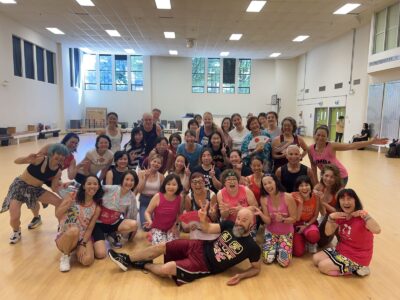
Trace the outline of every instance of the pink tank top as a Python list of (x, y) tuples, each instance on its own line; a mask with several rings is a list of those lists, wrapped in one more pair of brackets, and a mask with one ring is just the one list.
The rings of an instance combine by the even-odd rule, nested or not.
[[(225, 187), (221, 190), (223, 201), (229, 205), (229, 207), (234, 207), (238, 206), (247, 207), (249, 206), (247, 199), (246, 192), (246, 187), (242, 185), (239, 185), (238, 189), (238, 193), (234, 196), (230, 196)], [(229, 220), (235, 222), (237, 214), (235, 212), (234, 214), (230, 213), (226, 220)]]
[(153, 215), (153, 220), (152, 227), (163, 231), (167, 231), (172, 228), (172, 227), (176, 221), (178, 215), (180, 210), (181, 201), (181, 197), (179, 194), (174, 200), (170, 201), (166, 199), (163, 193), (159, 192), (159, 196), (160, 200), (159, 205), (155, 209)]
[(332, 149), (331, 143), (328, 142), (323, 152), (322, 153), (318, 153), (315, 149), (315, 144), (311, 145), (309, 149), (310, 149), (310, 153), (312, 160), (312, 161), (320, 170), (324, 167), (323, 166), (327, 164), (332, 164), (339, 168), (341, 178), (345, 178), (349, 176), (346, 169), (339, 161), (336, 157)]
[(267, 207), (269, 214), (271, 218), (271, 223), (267, 226), (266, 230), (274, 234), (279, 234), (277, 235), (292, 233), (294, 232), (293, 225), (294, 224), (288, 224), (280, 222), (275, 221), (275, 215), (279, 213), (285, 218), (289, 217), (289, 212), (288, 207), (285, 200), (285, 193), (281, 192), (279, 194), (280, 203), (279, 201), (279, 207), (277, 208), (273, 206), (271, 197), (267, 195)]

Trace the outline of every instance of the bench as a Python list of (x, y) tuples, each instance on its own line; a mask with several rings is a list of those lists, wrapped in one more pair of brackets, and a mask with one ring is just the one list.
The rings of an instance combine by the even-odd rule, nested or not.
[(53, 137), (57, 137), (59, 136), (59, 132), (62, 131), (58, 128), (53, 129), (42, 130), (37, 134), (39, 134), (38, 139), (45, 139), (47, 134), (52, 134)]
[(16, 133), (11, 136), (13, 139), (17, 141), (17, 144), (19, 144), (19, 140), (23, 138), (29, 138), (34, 137), (36, 141), (37, 140), (39, 133), (37, 132), (30, 132), (26, 131), (28, 132), (22, 132)]
[(12, 137), (8, 134), (7, 129), (8, 128), (0, 128), (0, 142), (2, 146), (8, 146), (9, 143), (9, 139)]

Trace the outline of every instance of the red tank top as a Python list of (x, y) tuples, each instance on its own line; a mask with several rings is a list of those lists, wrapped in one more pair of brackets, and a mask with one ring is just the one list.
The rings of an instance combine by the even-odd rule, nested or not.
[(176, 221), (178, 215), (180, 210), (181, 200), (181, 196), (179, 195), (172, 201), (166, 199), (163, 193), (159, 192), (159, 197), (160, 199), (159, 204), (154, 210), (152, 227), (163, 231), (167, 231), (172, 228), (172, 227)]
[[(249, 205), (247, 200), (246, 191), (246, 187), (242, 185), (239, 185), (238, 189), (238, 193), (234, 196), (229, 195), (225, 187), (221, 190), (223, 201), (224, 202), (228, 204), (231, 208), (239, 206), (246, 207), (250, 206)], [(237, 214), (235, 213), (230, 213), (226, 220), (229, 220), (235, 222)]]

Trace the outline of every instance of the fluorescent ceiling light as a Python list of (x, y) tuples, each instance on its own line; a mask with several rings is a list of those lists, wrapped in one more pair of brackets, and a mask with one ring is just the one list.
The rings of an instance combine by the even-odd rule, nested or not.
[(242, 34), (238, 33), (234, 33), (233, 35), (232, 33), (229, 39), (230, 40), (240, 40), (242, 36)]
[(155, 0), (157, 9), (171, 9), (171, 5), (170, 0)]
[(119, 37), (121, 36), (119, 32), (116, 30), (105, 30), (110, 36), (115, 37)]
[(0, 3), (5, 4), (17, 4), (15, 0), (0, 0)]
[(310, 37), (307, 35), (300, 35), (298, 36), (294, 39), (291, 41), (296, 42), (301, 42), (307, 39), (308, 38)]
[(348, 3), (341, 7), (332, 14), (338, 14), (342, 15), (347, 14), (361, 5), (362, 4), (354, 3)]
[(85, 47), (81, 48), (80, 49), (80, 50), (87, 53), (91, 53), (92, 52), (89, 48)]
[(135, 54), (135, 53), (134, 49), (124, 49), (125, 52), (129, 54)]
[(272, 58), (280, 56), (282, 54), (280, 53), (273, 53), (269, 56), (272, 57), (274, 57)]
[(66, 34), (57, 28), (46, 28), (46, 29), (54, 34), (61, 35), (63, 35)]
[(178, 55), (178, 51), (176, 50), (169, 50), (169, 54), (172, 55)]
[(82, 6), (95, 6), (93, 2), (90, 0), (76, 0), (76, 2)]
[(166, 39), (175, 39), (175, 32), (164, 32), (164, 35)]
[(247, 9), (245, 10), (248, 12), (260, 12), (266, 3), (268, 1), (251, 1)]
[(220, 55), (221, 56), (225, 57), (229, 55), (230, 52), (221, 52)]

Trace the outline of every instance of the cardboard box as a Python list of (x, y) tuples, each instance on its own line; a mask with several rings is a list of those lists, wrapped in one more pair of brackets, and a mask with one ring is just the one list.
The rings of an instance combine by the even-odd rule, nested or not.
[(27, 129), (29, 129), (26, 131), (31, 132), (36, 132), (37, 130), (36, 125), (27, 125)]
[(7, 129), (7, 133), (8, 135), (12, 135), (16, 133), (16, 127), (8, 127)]

